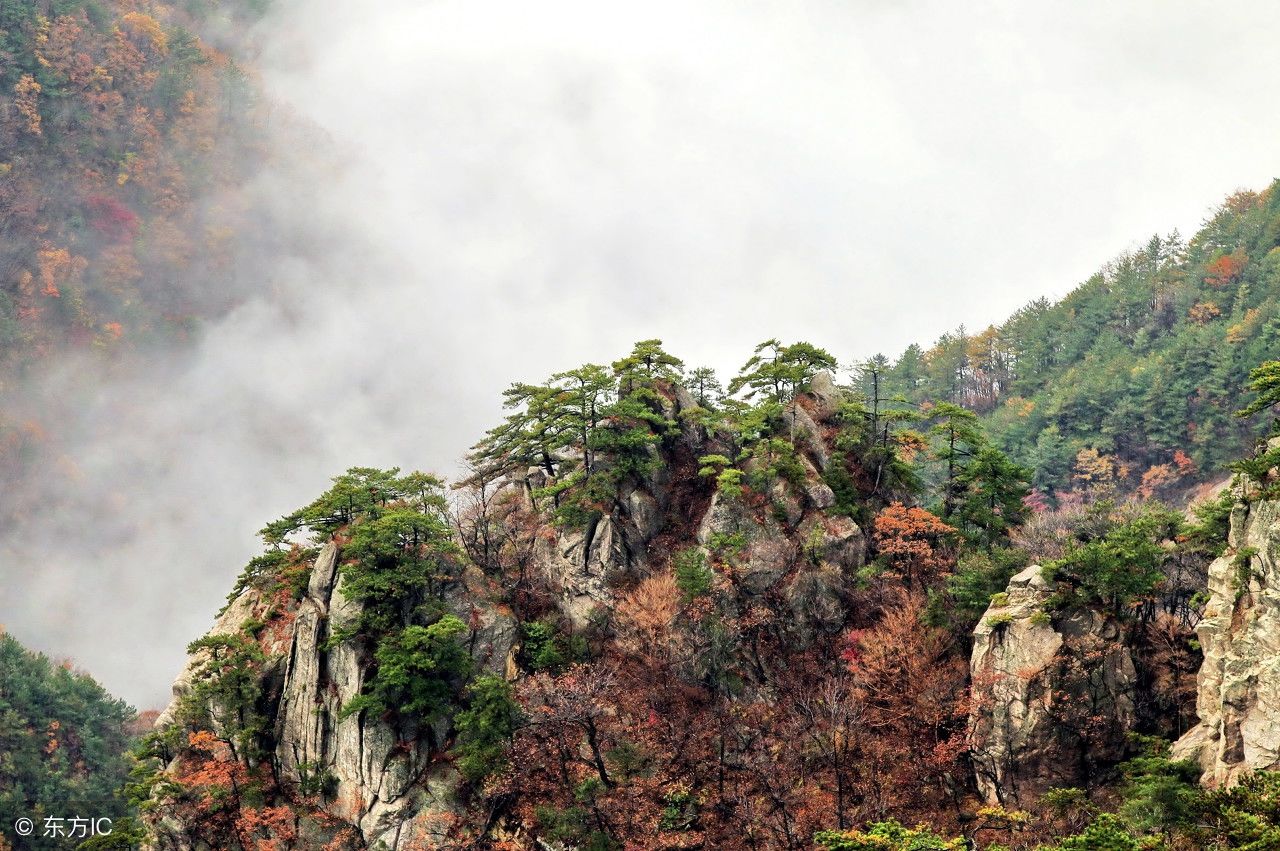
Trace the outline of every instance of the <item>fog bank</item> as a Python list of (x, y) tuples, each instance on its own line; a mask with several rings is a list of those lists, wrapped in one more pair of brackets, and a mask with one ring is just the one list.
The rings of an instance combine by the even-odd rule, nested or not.
[(191, 350), (149, 353), (124, 369), (69, 362), (39, 378), (21, 403), (59, 424), (42, 480), (9, 497), (31, 507), (0, 533), (0, 621), (28, 645), (78, 661), (114, 692), (143, 707), (162, 704), (189, 642), (204, 632), (245, 560), (257, 550), (253, 530), (316, 495), (329, 477), (352, 465), (397, 465), (451, 473), (466, 448), (500, 415), (499, 394), (508, 383), (623, 354), (637, 338), (660, 337), (689, 363), (733, 370), (762, 338), (810, 339), (849, 361), (929, 340), (961, 323), (982, 328), (1039, 295), (1062, 295), (1119, 251), (1155, 232), (1192, 232), (1216, 202), (1236, 187), (1262, 188), (1275, 175), (1280, 116), (1267, 108), (1280, 79), (1271, 43), (1280, 10), (1262, 1), (1220, 9), (1173, 3), (754, 3), (567, 3), (282, 0), (252, 34), (264, 87), (282, 112), (313, 128), (299, 157), (297, 132), (279, 132), (280, 158), (244, 189), (275, 229), (271, 251), (246, 252), (240, 273), (262, 282), (240, 308), (207, 328)]

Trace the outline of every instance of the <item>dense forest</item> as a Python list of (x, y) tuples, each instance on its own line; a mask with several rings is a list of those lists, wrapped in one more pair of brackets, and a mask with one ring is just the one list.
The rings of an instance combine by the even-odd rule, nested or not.
[[(129, 810), (119, 792), (129, 774), (128, 748), (149, 719), (139, 723), (133, 710), (110, 695), (88, 675), (75, 670), (70, 662), (57, 663), (27, 650), (0, 629), (0, 823), (7, 832), (20, 817), (40, 822), (47, 816), (58, 818), (110, 819), (124, 824)], [(15, 847), (44, 850), (66, 848), (66, 840), (33, 835)], [(5, 835), (0, 835), (0, 848), (7, 848)], [(82, 839), (88, 835), (84, 827), (79, 835)]]
[(879, 355), (868, 363), (867, 390), (911, 404), (951, 402), (980, 413), (997, 444), (1034, 471), (1034, 484), (1049, 497), (1085, 478), (1108, 477), (1124, 490), (1166, 495), (1190, 478), (1215, 475), (1248, 448), (1253, 432), (1233, 415), (1238, 394), (1252, 368), (1276, 353), (1280, 340), (1280, 197), (1274, 184), (1261, 192), (1239, 191), (1228, 197), (1188, 242), (1175, 233), (1117, 257), (1057, 303), (1038, 298), (1001, 324), (973, 334), (961, 329), (941, 337), (931, 348), (911, 346), (894, 361)]

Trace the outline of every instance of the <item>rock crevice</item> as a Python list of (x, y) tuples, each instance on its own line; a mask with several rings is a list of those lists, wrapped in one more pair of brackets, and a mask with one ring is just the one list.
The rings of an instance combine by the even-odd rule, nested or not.
[(1246, 501), (1241, 497), (1231, 513), (1227, 550), (1209, 566), (1209, 598), (1196, 631), (1205, 658), (1198, 677), (1197, 710), (1200, 721), (1174, 747), (1175, 756), (1197, 761), (1203, 770), (1202, 781), (1209, 786), (1231, 785), (1245, 772), (1280, 768), (1280, 500)]

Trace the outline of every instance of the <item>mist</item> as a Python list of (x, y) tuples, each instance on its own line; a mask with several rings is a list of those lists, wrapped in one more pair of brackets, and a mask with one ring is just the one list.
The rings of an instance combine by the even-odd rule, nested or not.
[(1280, 13), (1271, 3), (1236, 4), (1229, 12), (1197, 4), (847, 3), (550, 3), (282, 0), (246, 37), (267, 96), (278, 106), (277, 155), (243, 190), (276, 234), (247, 236), (235, 275), (251, 283), (239, 308), (207, 326), (188, 349), (146, 351), (125, 369), (68, 361), (34, 378), (19, 403), (59, 423), (40, 478), (7, 497), (35, 506), (0, 532), (0, 622), (29, 646), (73, 660), (138, 707), (163, 705), (188, 643), (203, 633), (257, 542), (253, 531), (318, 494), (330, 477), (355, 464), (455, 472), (465, 450), (501, 416), (500, 393), (509, 383), (623, 355), (636, 340), (657, 336), (687, 362), (731, 373), (761, 339), (812, 340), (848, 362), (931, 340), (962, 323), (981, 329), (1038, 296), (1060, 296), (1126, 247), (1177, 228), (1188, 237), (1222, 197), (1238, 187), (1263, 188), (1274, 175), (1280, 116), (1268, 108), (1280, 78), (1270, 41)]

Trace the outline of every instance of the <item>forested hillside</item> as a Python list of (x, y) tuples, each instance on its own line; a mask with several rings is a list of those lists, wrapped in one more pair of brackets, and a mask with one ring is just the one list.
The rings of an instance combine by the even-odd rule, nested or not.
[(193, 320), (224, 308), (235, 294), (218, 278), (226, 269), (230, 239), (240, 221), (240, 200), (226, 190), (242, 179), (256, 145), (250, 121), (255, 95), (240, 66), (193, 35), (191, 16), (156, 3), (133, 2), (7, 0), (0, 8), (0, 109), (0, 363), (3, 375), (68, 347), (125, 345), (135, 338), (178, 333)]
[[(129, 810), (119, 792), (132, 766), (125, 754), (137, 730), (135, 712), (122, 701), (113, 698), (87, 674), (74, 670), (70, 663), (58, 663), (29, 651), (0, 629), (0, 826), (0, 848), (4, 848), (17, 819), (26, 817), (43, 828), (44, 818), (108, 818), (121, 825)], [(16, 840), (18, 848), (38, 851), (67, 848), (67, 839), (36, 835)]]
[[(240, 65), (193, 34), (215, 4), (190, 3), (177, 7), (133, 0), (3, 0), (0, 4), (0, 406), (24, 376), (78, 352), (109, 360), (123, 353), (182, 342), (202, 320), (219, 315), (243, 297), (247, 287), (232, 261), (243, 245), (237, 238), (252, 215), (241, 187), (263, 153), (255, 86)], [(11, 420), (0, 407), (0, 472), (15, 475), (52, 425), (37, 419)]]
[(894, 361), (879, 356), (869, 365), (868, 392), (878, 374), (884, 398), (901, 397), (914, 406), (949, 401), (980, 413), (996, 442), (1017, 460), (1034, 469), (1034, 484), (1048, 494), (1107, 479), (1123, 490), (1161, 496), (1201, 476), (1214, 476), (1248, 447), (1256, 428), (1233, 416), (1250, 369), (1280, 350), (1280, 194), (1275, 184), (1261, 192), (1241, 191), (1229, 196), (1189, 242), (1172, 233), (1119, 256), (1057, 303), (1037, 298), (1003, 323), (972, 334), (963, 329), (944, 335), (928, 350), (912, 345)]
[[(1256, 504), (1258, 534), (1269, 534), (1277, 504), (1257, 502), (1271, 461), (1246, 462), (1239, 488), (1199, 508), (1195, 522), (1161, 503), (1117, 503), (1099, 482), (1056, 511), (1029, 498), (1029, 472), (992, 445), (973, 413), (948, 402), (908, 416), (831, 381), (835, 358), (814, 344), (764, 341), (726, 386), (647, 339), (611, 365), (588, 364), (508, 389), (509, 416), (478, 443), (453, 501), (437, 477), (353, 467), (313, 502), (263, 527), (264, 553), (250, 562), (210, 634), (192, 644), (172, 702), (139, 753), (139, 782), (129, 788), (157, 847), (489, 849), (828, 849), (832, 851), (1237, 849), (1278, 833), (1276, 780), (1266, 759), (1219, 753), (1222, 765), (1249, 778), (1229, 792), (1200, 790), (1196, 762), (1170, 759), (1169, 743), (1195, 727), (1200, 646), (1194, 638), (1211, 572), (1236, 576), (1213, 593), (1252, 606), (1255, 550), (1224, 550), (1229, 518)], [(1253, 374), (1259, 413), (1280, 398), (1274, 363)]]

